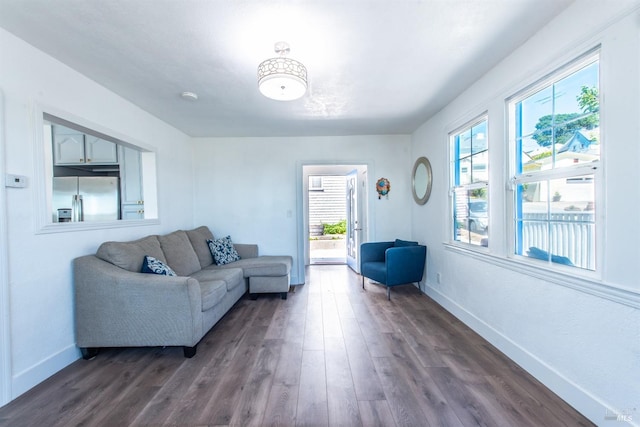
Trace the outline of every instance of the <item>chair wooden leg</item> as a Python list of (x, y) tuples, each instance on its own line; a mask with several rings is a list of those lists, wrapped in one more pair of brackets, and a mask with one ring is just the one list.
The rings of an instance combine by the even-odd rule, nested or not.
[(364, 275), (361, 275), (362, 279), (362, 288), (365, 289), (364, 282)]
[(391, 287), (387, 286), (387, 293), (388, 301), (390, 301), (390, 295)]

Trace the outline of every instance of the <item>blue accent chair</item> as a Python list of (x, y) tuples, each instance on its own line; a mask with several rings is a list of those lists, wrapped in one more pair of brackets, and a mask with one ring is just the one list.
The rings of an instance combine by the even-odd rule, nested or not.
[(426, 246), (413, 242), (396, 239), (395, 241), (362, 243), (360, 253), (360, 270), (362, 277), (362, 285), (364, 290), (364, 277), (368, 278), (387, 286), (387, 299), (390, 300), (391, 287), (399, 285), (411, 284), (422, 280), (426, 261)]

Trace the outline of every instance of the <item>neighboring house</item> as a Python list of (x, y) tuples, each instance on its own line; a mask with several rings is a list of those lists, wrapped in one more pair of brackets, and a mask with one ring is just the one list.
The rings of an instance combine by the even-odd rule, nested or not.
[(580, 131), (576, 131), (573, 135), (557, 152), (559, 154), (564, 152), (585, 153), (592, 154), (599, 158), (599, 144), (586, 136)]
[[(580, 131), (576, 131), (571, 138), (561, 145), (556, 144), (555, 148), (556, 152), (555, 159), (551, 155), (536, 160), (530, 159), (525, 165), (525, 171), (546, 170), (552, 169), (553, 165), (562, 166), (580, 163), (589, 163), (600, 158), (600, 144), (586, 136)], [(565, 180), (555, 179), (548, 189), (544, 182), (539, 185), (530, 185), (527, 190), (529, 201), (545, 201), (554, 196), (563, 202), (576, 202), (582, 200), (593, 200), (593, 188), (591, 180), (574, 178)], [(535, 152), (539, 154), (545, 152), (550, 154), (552, 147), (545, 147)], [(562, 209), (569, 206), (562, 206)]]
[(346, 180), (344, 176), (316, 176), (309, 176), (309, 232), (311, 236), (318, 236), (323, 234), (323, 224), (334, 224), (346, 219)]

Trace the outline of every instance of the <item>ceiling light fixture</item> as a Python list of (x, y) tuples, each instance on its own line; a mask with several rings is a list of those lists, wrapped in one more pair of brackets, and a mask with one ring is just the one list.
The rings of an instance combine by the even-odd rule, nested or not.
[(286, 101), (298, 99), (305, 94), (307, 87), (307, 71), (305, 66), (298, 61), (285, 56), (291, 51), (289, 45), (285, 42), (279, 42), (275, 44), (275, 52), (280, 56), (264, 60), (258, 67), (258, 83), (260, 92), (265, 96), (272, 99), (282, 101)]

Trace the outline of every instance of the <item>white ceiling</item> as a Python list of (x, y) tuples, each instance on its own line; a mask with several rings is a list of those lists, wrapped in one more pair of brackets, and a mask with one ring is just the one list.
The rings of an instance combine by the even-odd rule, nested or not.
[[(543, 26), (574, 0), (565, 0), (144, 0), (0, 0), (0, 26), (191, 136), (285, 136), (383, 134), (409, 134)], [(275, 55), (273, 44), (281, 39), (291, 44), (291, 56), (307, 65), (310, 86), (304, 98), (282, 103), (265, 98), (257, 91), (256, 72), (259, 62)], [(184, 101), (179, 95), (184, 91), (197, 92), (198, 101)]]

